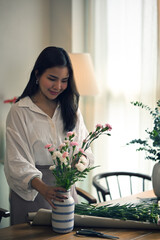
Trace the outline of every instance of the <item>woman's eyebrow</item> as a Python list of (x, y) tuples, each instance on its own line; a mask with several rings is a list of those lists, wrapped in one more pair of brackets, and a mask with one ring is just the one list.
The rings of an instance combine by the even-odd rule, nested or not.
[[(57, 76), (50, 74), (49, 73), (49, 77), (55, 78), (59, 78)], [(69, 76), (68, 74), (66, 77), (63, 78), (65, 79), (69, 78)]]
[(49, 76), (54, 78), (58, 78), (59, 77), (49, 74)]

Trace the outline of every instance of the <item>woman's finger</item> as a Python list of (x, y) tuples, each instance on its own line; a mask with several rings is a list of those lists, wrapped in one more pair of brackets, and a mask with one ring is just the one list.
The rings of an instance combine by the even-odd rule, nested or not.
[(52, 208), (56, 209), (55, 205), (54, 205), (52, 200), (49, 199), (47, 200), (49, 204), (50, 204)]
[(56, 198), (60, 200), (63, 199), (68, 199), (67, 195), (62, 195), (57, 193), (55, 196)]
[(68, 191), (64, 188), (60, 187), (55, 187), (54, 190), (57, 191), (61, 191), (65, 192)]

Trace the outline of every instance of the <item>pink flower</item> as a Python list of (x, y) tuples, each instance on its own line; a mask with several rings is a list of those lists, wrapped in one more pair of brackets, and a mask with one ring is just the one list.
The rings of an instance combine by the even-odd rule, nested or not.
[(56, 149), (53, 147), (48, 149), (49, 152), (52, 152)]
[(75, 132), (71, 132), (71, 131), (67, 133), (67, 137), (69, 137), (75, 134), (73, 133)]
[(62, 155), (63, 159), (64, 158), (68, 157), (69, 153), (68, 152), (64, 152)]
[(59, 147), (59, 149), (61, 149), (65, 146), (67, 145), (64, 143), (62, 143)]
[(96, 128), (103, 128), (103, 125), (102, 124), (98, 124), (97, 123)]
[(78, 143), (76, 142), (70, 142), (70, 146), (78, 146)]
[(79, 152), (84, 153), (84, 150), (81, 148), (79, 148)]
[(45, 145), (45, 148), (49, 148), (53, 145), (52, 144), (49, 144)]
[(110, 124), (105, 124), (105, 128), (106, 126), (110, 132), (112, 129), (112, 128)]
[(4, 100), (4, 103), (15, 103), (17, 99), (17, 97), (12, 98), (14, 99), (10, 99)]

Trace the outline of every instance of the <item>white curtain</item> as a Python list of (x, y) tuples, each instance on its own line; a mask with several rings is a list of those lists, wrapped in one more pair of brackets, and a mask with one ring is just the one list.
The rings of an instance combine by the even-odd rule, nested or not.
[[(145, 129), (151, 128), (152, 124), (151, 116), (145, 111), (131, 105), (130, 101), (141, 101), (145, 104), (149, 105), (151, 108), (155, 107), (157, 99), (156, 93), (157, 81), (157, 0), (86, 0), (86, 51), (91, 53), (94, 63), (97, 79), (102, 92), (92, 101), (89, 98), (87, 107), (89, 110), (89, 103), (92, 110), (94, 105), (93, 119), (94, 123), (108, 123), (112, 125), (113, 129), (111, 133), (112, 137), (104, 136), (97, 140), (93, 145), (93, 149), (96, 161), (95, 165), (100, 165), (100, 167), (94, 170), (92, 174), (94, 175), (99, 172), (114, 171), (131, 171), (145, 173), (151, 175), (152, 171), (153, 162), (144, 159), (144, 153), (140, 153), (136, 152), (136, 145), (126, 146), (126, 143), (136, 138), (145, 138)], [(85, 118), (87, 123), (88, 116), (86, 112)], [(87, 104), (87, 99), (84, 103)]]

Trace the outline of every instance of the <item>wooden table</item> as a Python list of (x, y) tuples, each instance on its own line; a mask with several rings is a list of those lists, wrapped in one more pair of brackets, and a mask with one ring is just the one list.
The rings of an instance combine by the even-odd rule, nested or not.
[[(64, 240), (93, 239), (99, 239), (101, 238), (93, 237), (89, 237), (81, 236), (79, 237), (75, 236), (76, 230), (78, 230), (81, 228), (75, 228), (71, 233), (63, 234), (58, 234), (52, 231), (52, 228), (48, 226), (31, 226), (28, 224), (20, 224), (1, 229), (0, 230), (0, 240), (45, 240), (50, 239), (59, 240)], [(152, 230), (146, 229), (148, 230), (126, 229), (111, 229), (97, 228), (93, 230), (95, 230), (111, 235), (120, 237), (119, 238), (119, 239), (128, 240), (160, 240), (160, 231), (156, 230)], [(128, 200), (126, 199), (132, 200), (138, 198), (136, 197), (144, 198), (155, 197), (153, 191), (146, 191), (148, 192), (141, 193), (127, 198), (123, 198), (124, 201)], [(116, 201), (120, 202), (120, 199)]]

